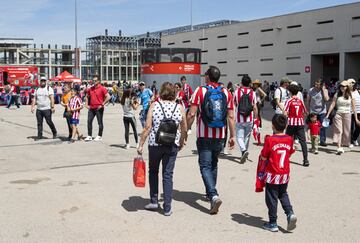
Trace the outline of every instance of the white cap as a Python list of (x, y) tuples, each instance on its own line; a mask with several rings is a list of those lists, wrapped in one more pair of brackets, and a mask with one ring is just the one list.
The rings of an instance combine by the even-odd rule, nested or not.
[(45, 80), (43, 81), (47, 81), (47, 78), (45, 76), (41, 76), (40, 79), (40, 81)]

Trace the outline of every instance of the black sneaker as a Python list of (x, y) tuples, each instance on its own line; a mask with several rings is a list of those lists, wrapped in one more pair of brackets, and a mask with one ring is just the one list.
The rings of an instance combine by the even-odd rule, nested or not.
[(57, 134), (55, 134), (57, 133), (53, 134), (53, 139), (56, 139), (57, 138)]
[(295, 229), (296, 227), (297, 218), (295, 214), (294, 213), (290, 213), (287, 217), (287, 222), (288, 222), (287, 226), (287, 230), (290, 231)]
[(310, 164), (308, 160), (304, 160), (303, 165), (304, 167), (308, 167)]
[(44, 138), (43, 136), (38, 136), (34, 138), (34, 141), (38, 141)]
[(278, 225), (275, 223), (267, 223), (269, 222), (263, 224), (263, 229), (268, 230), (272, 232), (278, 232), (279, 230)]
[(244, 151), (241, 158), (240, 162), (241, 164), (245, 163), (248, 157), (249, 153), (248, 151)]
[(319, 145), (323, 147), (327, 147), (327, 144), (324, 142), (320, 142), (320, 144)]

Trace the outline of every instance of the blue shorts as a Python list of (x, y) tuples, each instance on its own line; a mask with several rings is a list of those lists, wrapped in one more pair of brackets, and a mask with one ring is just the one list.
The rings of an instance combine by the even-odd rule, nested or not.
[(73, 125), (78, 125), (79, 123), (79, 119), (77, 119), (71, 118), (70, 124)]

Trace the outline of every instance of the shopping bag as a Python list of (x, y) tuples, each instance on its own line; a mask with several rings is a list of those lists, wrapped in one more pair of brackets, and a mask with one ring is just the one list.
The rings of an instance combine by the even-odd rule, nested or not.
[(138, 187), (145, 187), (146, 177), (146, 169), (145, 162), (141, 156), (134, 158), (133, 167), (133, 181), (135, 186)]

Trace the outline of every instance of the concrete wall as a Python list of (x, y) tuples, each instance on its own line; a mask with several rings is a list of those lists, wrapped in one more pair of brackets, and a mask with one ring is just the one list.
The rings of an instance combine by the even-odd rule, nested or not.
[[(339, 79), (345, 78), (345, 63), (354, 62), (360, 62), (357, 55), (353, 58), (345, 58), (345, 53), (360, 51), (360, 3), (354, 3), (316, 10), (268, 18), (244, 22), (236, 24), (165, 36), (162, 37), (162, 47), (189, 47), (202, 49), (202, 73), (208, 65), (215, 65), (219, 67), (222, 73), (221, 82), (239, 82), (242, 74), (248, 74), (254, 79), (274, 81), (286, 76), (303, 84), (307, 89), (311, 82), (318, 78), (322, 71), (317, 70), (321, 65), (311, 56), (317, 54), (339, 54), (340, 64)], [(305, 73), (305, 66), (312, 66), (312, 62), (316, 64), (312, 68), (312, 73)]]

